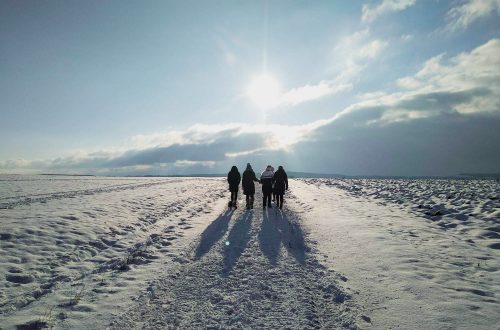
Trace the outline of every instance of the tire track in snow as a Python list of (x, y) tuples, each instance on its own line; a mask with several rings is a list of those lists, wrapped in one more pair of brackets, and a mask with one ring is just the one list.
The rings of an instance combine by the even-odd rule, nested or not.
[[(302, 228), (300, 216), (287, 210), (283, 212), (270, 209), (257, 208), (253, 210), (224, 211), (208, 226), (179, 262), (178, 268), (169, 270), (170, 274), (150, 289), (148, 298), (121, 315), (110, 324), (112, 329), (143, 327), (147, 329), (168, 328), (311, 328), (357, 328), (357, 309), (350, 299), (350, 295), (338, 284), (335, 273), (328, 270), (319, 263)], [(256, 196), (256, 201), (260, 201), (260, 196)]]

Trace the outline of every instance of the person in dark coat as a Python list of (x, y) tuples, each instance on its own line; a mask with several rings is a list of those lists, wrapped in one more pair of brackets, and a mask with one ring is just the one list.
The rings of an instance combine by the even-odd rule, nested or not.
[[(276, 193), (274, 189), (274, 184), (273, 182), (272, 189), (272, 202), (275, 202), (276, 200)], [(273, 166), (271, 166), (271, 171), (274, 173), (275, 170)]]
[(260, 182), (262, 186), (263, 198), (263, 208), (265, 208), (267, 203), (268, 208), (272, 207), (271, 202), (271, 196), (273, 189), (272, 185), (273, 181), (273, 178), (274, 174), (270, 165), (268, 165), (265, 170), (261, 175)]
[(274, 192), (276, 193), (277, 199), (277, 205), (281, 210), (282, 208), (284, 195), (286, 190), (288, 190), (288, 180), (287, 175), (282, 166), (279, 166), (278, 170), (275, 172), (272, 180), (274, 184)]
[(232, 167), (229, 173), (228, 172), (227, 180), (229, 184), (229, 189), (231, 193), (231, 200), (229, 204), (229, 207), (237, 207), (237, 198), (241, 176), (236, 166), (232, 166)]
[(248, 163), (246, 169), (243, 173), (242, 178), (242, 184), (243, 192), (246, 196), (246, 208), (249, 209), (253, 209), (254, 198), (255, 190), (255, 186), (254, 181), (259, 181), (256, 177), (255, 173), (252, 168), (250, 164), (251, 163)]

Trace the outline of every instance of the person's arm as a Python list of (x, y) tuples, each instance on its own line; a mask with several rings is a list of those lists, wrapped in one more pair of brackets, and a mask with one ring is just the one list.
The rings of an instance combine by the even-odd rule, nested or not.
[(240, 184), (241, 180), (241, 176), (238, 172), (238, 178), (237, 182), (238, 180), (238, 186)]
[(284, 173), (285, 181), (285, 190), (288, 190), (288, 180), (287, 175), (288, 174)]
[(227, 182), (230, 183), (230, 173), (228, 173), (227, 178)]

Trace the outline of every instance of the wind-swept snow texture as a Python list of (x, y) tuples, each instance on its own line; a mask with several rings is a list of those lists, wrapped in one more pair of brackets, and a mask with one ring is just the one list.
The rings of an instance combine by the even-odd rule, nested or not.
[[(345, 275), (351, 288), (360, 293), (352, 296), (370, 318), (372, 326), (378, 329), (400, 328), (405, 329), (498, 329), (500, 324), (500, 252), (499, 183), (491, 180), (351, 180), (307, 179), (294, 182), (294, 197), (300, 205), (290, 203), (294, 210), (299, 212), (310, 230), (310, 236), (317, 240), (320, 253), (324, 255), (323, 263)], [(439, 214), (433, 211), (428, 210), (442, 210)]]
[(337, 283), (340, 275), (320, 264), (303, 228), (300, 218), (291, 212), (279, 212), (274, 209), (263, 211), (260, 207), (261, 194), (257, 193), (255, 210), (227, 209), (228, 192), (225, 180), (216, 178), (94, 178), (35, 176), (2, 176), (0, 204), (1, 227), (0, 232), (0, 328), (28, 329), (50, 327), (67, 329), (82, 328), (202, 328), (211, 327), (234, 328), (248, 327), (295, 328), (356, 328), (358, 315), (349, 292)]
[(198, 234), (196, 228), (205, 226), (222, 207), (225, 188), (220, 179), (120, 178), (104, 178), (33, 176), (2, 176), (0, 183), (0, 251), (0, 328), (55, 326), (57, 328), (100, 328), (105, 326), (116, 312), (129, 305), (132, 299), (148, 287), (149, 282), (160, 275), (162, 264), (175, 262), (185, 245)]
[(218, 178), (107, 178), (48, 176), (0, 176), (0, 328), (34, 329), (44, 327), (60, 329), (93, 328), (129, 329), (196, 328), (281, 328), (314, 329), (318, 328), (491, 329), (499, 325), (500, 264), (499, 251), (498, 184), (492, 181), (372, 180), (291, 180), (283, 211), (261, 208), (261, 195), (258, 186), (254, 210), (245, 210), (243, 201), (236, 210), (227, 210), (228, 194), (226, 180)]

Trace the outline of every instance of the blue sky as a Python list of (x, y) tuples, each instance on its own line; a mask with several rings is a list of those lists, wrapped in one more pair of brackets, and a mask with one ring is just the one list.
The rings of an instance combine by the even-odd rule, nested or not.
[(225, 172), (234, 164), (242, 167), (249, 161), (258, 169), (269, 163), (298, 171), (368, 175), (448, 175), (463, 172), (499, 172), (500, 159), (500, 0), (419, 1), (415, 0), (379, 0), (367, 1), (0, 1), (0, 173), (19, 173), (172, 174)]

